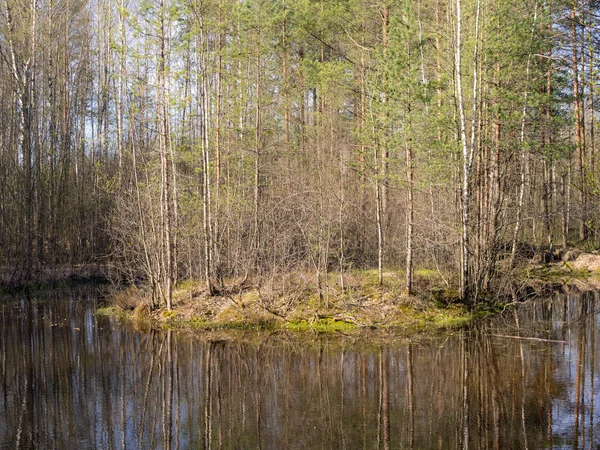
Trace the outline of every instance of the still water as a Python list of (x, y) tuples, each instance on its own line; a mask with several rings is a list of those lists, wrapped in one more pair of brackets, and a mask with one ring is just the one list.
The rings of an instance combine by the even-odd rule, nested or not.
[(37, 298), (0, 299), (0, 449), (56, 448), (61, 449), (188, 449), (439, 449), (462, 448), (481, 449), (596, 448), (600, 442), (600, 357), (594, 355), (600, 347), (600, 295), (594, 294), (563, 296), (524, 305), (473, 329), (435, 338), (362, 342), (336, 337), (256, 334), (232, 339), (211, 340), (168, 332), (139, 332), (132, 327), (94, 314), (98, 299), (91, 293), (70, 291)]

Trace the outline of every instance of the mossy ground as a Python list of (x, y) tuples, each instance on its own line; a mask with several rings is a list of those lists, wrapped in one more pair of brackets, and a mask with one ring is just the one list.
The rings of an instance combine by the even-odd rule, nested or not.
[[(406, 333), (462, 327), (470, 322), (473, 316), (468, 307), (453, 302), (455, 294), (445, 285), (445, 277), (433, 270), (415, 270), (415, 285), (420, 295), (405, 295), (403, 271), (384, 272), (383, 283), (379, 284), (377, 270), (356, 270), (345, 272), (342, 277), (339, 273), (330, 273), (320, 280), (321, 290), (314, 272), (295, 272), (263, 279), (245, 280), (227, 279), (216, 296), (208, 296), (200, 280), (187, 280), (180, 282), (173, 293), (173, 308), (170, 312), (164, 308), (151, 312), (147, 311), (145, 318), (159, 327), (202, 330), (257, 330), (353, 334), (362, 330), (371, 330), (375, 329)], [(122, 316), (123, 311), (133, 319), (135, 305), (146, 301), (144, 292), (135, 287), (113, 294), (115, 307), (102, 309), (99, 313)]]
[[(341, 273), (328, 273), (318, 284), (315, 272), (294, 272), (262, 279), (228, 279), (218, 289), (218, 295), (208, 296), (201, 280), (187, 280), (180, 282), (174, 291), (172, 312), (163, 308), (153, 311), (136, 308), (134, 312), (124, 313), (137, 321), (143, 320), (159, 327), (196, 330), (252, 330), (351, 334), (374, 329), (405, 334), (462, 328), (477, 318), (498, 312), (511, 302), (510, 296), (497, 296), (495, 301), (483, 301), (474, 308), (458, 302), (456, 290), (452, 288), (451, 277), (429, 269), (416, 269), (415, 274), (415, 295), (406, 295), (404, 285), (404, 271), (385, 271), (381, 285), (376, 270), (355, 270)], [(512, 284), (527, 293), (535, 292), (540, 295), (548, 290), (568, 286), (582, 286), (595, 276), (587, 270), (575, 270), (567, 264), (558, 265), (521, 267), (510, 274)], [(115, 307), (100, 312), (123, 316), (124, 310), (131, 310), (147, 301), (147, 294), (135, 288), (115, 293)]]
[(130, 317), (129, 312), (117, 306), (107, 306), (99, 308), (96, 312), (97, 315), (115, 317), (121, 319), (126, 319)]
[(567, 284), (574, 280), (585, 280), (594, 275), (594, 273), (589, 271), (586, 269), (578, 269), (574, 268), (567, 262), (563, 264), (528, 266), (517, 269), (515, 273), (517, 279), (528, 280), (532, 280), (538, 283), (562, 284)]

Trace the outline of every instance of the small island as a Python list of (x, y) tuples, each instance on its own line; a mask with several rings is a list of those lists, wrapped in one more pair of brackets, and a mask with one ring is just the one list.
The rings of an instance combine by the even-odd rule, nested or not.
[(600, 399), (594, 393), (600, 371), (598, 319), (600, 308), (600, 89), (600, 2), (575, 0), (0, 0), (0, 448), (257, 448), (264, 449), (363, 448), (597, 448)]

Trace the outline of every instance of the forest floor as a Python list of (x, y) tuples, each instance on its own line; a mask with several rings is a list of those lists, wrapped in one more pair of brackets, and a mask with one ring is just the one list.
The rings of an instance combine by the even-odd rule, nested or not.
[(99, 310), (99, 314), (113, 315), (155, 327), (194, 330), (273, 330), (306, 331), (354, 334), (366, 330), (377, 330), (408, 335), (425, 331), (430, 332), (464, 327), (476, 318), (497, 313), (518, 302), (533, 298), (547, 296), (556, 291), (577, 292), (600, 289), (600, 255), (577, 252), (562, 261), (549, 264), (542, 264), (531, 261), (510, 272), (510, 276), (506, 276), (494, 296), (483, 299), (473, 308), (458, 301), (452, 281), (437, 271), (421, 269), (415, 271), (415, 295), (406, 295), (404, 291), (404, 271), (385, 271), (382, 285), (378, 284), (377, 270), (353, 270), (344, 273), (343, 280), (339, 273), (330, 273), (322, 279), (319, 291), (315, 272), (295, 272), (259, 280), (245, 278), (227, 280), (217, 291), (217, 295), (209, 296), (202, 281), (181, 281), (173, 293), (173, 308), (168, 312), (165, 307), (151, 312), (148, 306), (148, 294), (141, 289), (133, 287), (110, 294), (112, 306)]

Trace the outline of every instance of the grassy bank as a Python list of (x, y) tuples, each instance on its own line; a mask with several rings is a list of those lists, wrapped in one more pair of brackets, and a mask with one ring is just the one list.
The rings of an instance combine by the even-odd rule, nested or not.
[(259, 279), (228, 279), (218, 289), (218, 295), (208, 296), (201, 280), (188, 280), (180, 282), (174, 291), (172, 312), (162, 308), (150, 312), (148, 293), (134, 286), (112, 294), (112, 307), (98, 312), (144, 323), (154, 327), (200, 330), (276, 330), (324, 332), (349, 334), (376, 329), (404, 334), (460, 328), (470, 323), (475, 318), (495, 313), (513, 303), (534, 297), (547, 295), (556, 290), (579, 290), (600, 289), (600, 273), (566, 263), (522, 266), (505, 275), (494, 296), (488, 293), (475, 307), (469, 307), (459, 302), (448, 278), (436, 271), (421, 269), (415, 272), (416, 295), (406, 295), (404, 291), (404, 274), (401, 270), (384, 272), (383, 283), (379, 284), (376, 270), (357, 270), (346, 272), (342, 278), (339, 273), (331, 273), (318, 284), (315, 272), (295, 272)]

